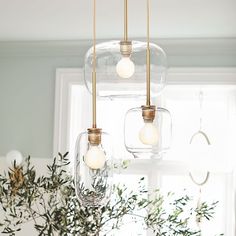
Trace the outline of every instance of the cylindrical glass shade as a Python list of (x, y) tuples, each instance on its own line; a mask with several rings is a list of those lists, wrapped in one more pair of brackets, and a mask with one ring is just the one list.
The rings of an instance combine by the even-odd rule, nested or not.
[(84, 132), (79, 135), (76, 143), (75, 158), (76, 156), (75, 165), (75, 183), (76, 193), (81, 203), (85, 206), (101, 206), (105, 204), (109, 200), (111, 192), (112, 186), (113, 168), (112, 145), (110, 136), (106, 133), (102, 132), (101, 137), (101, 144), (95, 146), (90, 144), (88, 141), (88, 132)]
[(160, 158), (160, 154), (166, 151), (170, 148), (172, 131), (172, 121), (171, 116), (169, 111), (163, 108), (155, 108), (155, 117), (152, 123), (145, 123), (142, 114), (142, 107), (137, 107), (139, 108), (134, 108), (129, 110), (126, 114), (125, 119), (124, 131), (125, 143), (126, 149), (136, 157), (141, 158)]
[[(146, 54), (147, 42), (132, 41), (132, 53), (129, 59), (130, 60), (122, 60), (121, 67), (125, 65), (127, 61), (129, 61), (128, 71), (125, 73), (129, 73), (133, 70), (132, 65), (135, 64), (134, 73), (130, 78), (123, 78), (118, 75), (117, 70), (117, 64), (122, 59), (128, 59), (121, 55), (120, 48), (120, 41), (110, 41), (96, 45), (97, 63), (97, 95), (100, 97), (108, 97), (112, 99), (122, 97), (142, 97), (146, 96), (146, 92), (145, 88), (146, 82)], [(158, 46), (152, 43), (150, 44), (151, 64), (151, 97), (157, 96), (163, 88), (166, 80), (167, 60), (165, 52)], [(88, 50), (88, 51), (85, 57), (84, 72), (85, 84), (90, 93), (92, 92), (92, 81), (91, 74), (92, 70), (93, 52), (92, 48)]]

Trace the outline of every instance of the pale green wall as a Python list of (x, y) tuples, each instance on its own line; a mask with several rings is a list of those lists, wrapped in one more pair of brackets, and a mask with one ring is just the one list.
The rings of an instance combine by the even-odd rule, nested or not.
[[(0, 156), (5, 155), (6, 152), (12, 149), (18, 149), (25, 155), (30, 154), (35, 157), (46, 157), (50, 158), (52, 156), (53, 142), (54, 101), (55, 77), (56, 68), (60, 68), (81, 67), (83, 63), (83, 58), (88, 46), (92, 44), (85, 41), (80, 43), (71, 41), (72, 42), (40, 42), (8, 43), (0, 42)], [(227, 42), (221, 40), (212, 42), (207, 40), (197, 41), (186, 40), (184, 41), (179, 40), (175, 41), (167, 40), (160, 43), (167, 52), (170, 66), (236, 66), (236, 40), (235, 40)]]
[(29, 154), (35, 157), (46, 157), (50, 158), (52, 154), (53, 142), (54, 101), (55, 76), (56, 68), (69, 67), (78, 67), (82, 65), (81, 54), (78, 52), (71, 55), (67, 55), (62, 51), (57, 50), (38, 53), (34, 51), (18, 52), (11, 50), (2, 52), (0, 46), (0, 75), (0, 156), (4, 156), (8, 150), (15, 149), (19, 150), (25, 155)]

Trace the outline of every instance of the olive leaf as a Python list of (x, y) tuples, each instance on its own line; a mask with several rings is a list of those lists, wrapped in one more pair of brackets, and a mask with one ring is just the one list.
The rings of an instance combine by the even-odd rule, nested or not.
[[(105, 206), (98, 208), (85, 207), (81, 205), (75, 193), (74, 181), (72, 177), (65, 172), (65, 167), (69, 165), (68, 153), (63, 155), (59, 153), (57, 158), (54, 158), (52, 164), (47, 166), (48, 172), (46, 176), (40, 175), (32, 165), (29, 156), (26, 160), (22, 168), (10, 168), (7, 173), (0, 175), (0, 207), (4, 214), (3, 218), (0, 221), (0, 233), (12, 236), (17, 235), (25, 223), (32, 222), (39, 235), (45, 236), (62, 235), (60, 236), (75, 235), (86, 236), (107, 235), (120, 228), (125, 222), (124, 218), (128, 216), (135, 222), (140, 221), (144, 228), (149, 228), (158, 236), (171, 236), (182, 235), (187, 236), (196, 235), (201, 236), (199, 230), (190, 228), (190, 218), (194, 217), (199, 220), (210, 220), (213, 218), (217, 202), (210, 204), (205, 202), (196, 208), (192, 208), (193, 202), (190, 196), (184, 196), (176, 198), (174, 193), (162, 194), (158, 189), (149, 194), (144, 185), (144, 177), (140, 178), (138, 190), (133, 190), (128, 188), (124, 185), (119, 184), (113, 186), (112, 197)], [(166, 204), (170, 205), (170, 210), (165, 209)], [(124, 168), (128, 167), (125, 163)]]

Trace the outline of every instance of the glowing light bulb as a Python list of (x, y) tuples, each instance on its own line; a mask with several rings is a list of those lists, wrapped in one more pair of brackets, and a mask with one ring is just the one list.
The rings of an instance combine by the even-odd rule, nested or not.
[(142, 143), (146, 145), (156, 145), (158, 142), (158, 130), (156, 126), (152, 123), (151, 122), (147, 122), (142, 128), (139, 133), (139, 138)]
[(17, 166), (20, 166), (21, 165), (23, 161), (23, 157), (21, 153), (20, 152), (16, 150), (13, 150), (9, 152), (6, 155), (6, 159), (7, 165), (9, 168), (13, 166), (15, 162), (16, 167)]
[(90, 147), (90, 148), (85, 155), (85, 162), (88, 167), (95, 170), (100, 169), (104, 167), (106, 161), (106, 157), (104, 151), (102, 149), (95, 145), (94, 145)]
[(133, 62), (133, 61), (130, 60), (130, 57), (122, 57), (122, 59), (117, 63), (116, 70), (118, 75), (122, 78), (129, 78), (134, 74), (135, 70), (135, 66)]

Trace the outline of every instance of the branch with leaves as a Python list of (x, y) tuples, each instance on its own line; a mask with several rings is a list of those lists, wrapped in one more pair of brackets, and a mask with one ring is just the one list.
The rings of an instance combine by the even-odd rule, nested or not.
[[(200, 232), (196, 229), (191, 229), (189, 225), (190, 218), (194, 216), (199, 220), (211, 220), (214, 214), (217, 203), (208, 204), (204, 203), (199, 207), (195, 209), (191, 207), (192, 201), (188, 195), (175, 199), (175, 193), (170, 193), (164, 196), (158, 189), (150, 195), (145, 188), (143, 183), (144, 177), (140, 180), (138, 190), (131, 190), (123, 185), (113, 185), (113, 196), (105, 206), (98, 208), (91, 208), (82, 206), (76, 196), (73, 178), (66, 173), (65, 167), (69, 165), (69, 161), (66, 154), (64, 155), (59, 154), (59, 157), (54, 159), (52, 165), (47, 166), (48, 172), (47, 176), (41, 176), (36, 173), (35, 167), (31, 165), (30, 158), (27, 158), (23, 166), (19, 167), (13, 166), (8, 172), (0, 176), (0, 206), (4, 212), (4, 217), (0, 221), (0, 233), (13, 236), (17, 234), (25, 223), (32, 221), (35, 228), (40, 236), (67, 235), (79, 235), (83, 236), (108, 235), (115, 230), (120, 228), (125, 222), (124, 217), (129, 216), (132, 221), (141, 221), (144, 227), (152, 230), (156, 236), (171, 236), (182, 235), (187, 236), (196, 235), (200, 236)], [(172, 209), (168, 212), (165, 208), (166, 203)], [(187, 209), (189, 211), (186, 218), (186, 213)]]

